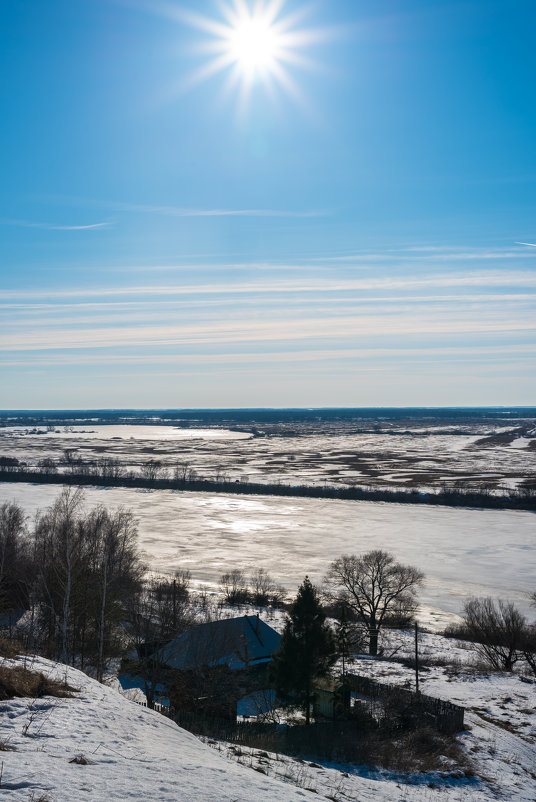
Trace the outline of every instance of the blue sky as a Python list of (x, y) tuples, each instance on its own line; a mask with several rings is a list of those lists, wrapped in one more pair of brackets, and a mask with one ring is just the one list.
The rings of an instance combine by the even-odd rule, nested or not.
[(230, 79), (241, 70), (227, 67), (203, 78), (214, 57), (214, 35), (196, 23), (193, 13), (221, 23), (230, 2), (155, 0), (49, 0), (44, 4), (15, 1), (2, 5), (0, 56), (2, 96), (0, 211), (0, 408), (487, 405), (535, 403), (536, 247), (517, 243), (536, 243), (535, 7), (533, 1), (329, 0), (282, 2), (275, 23), (289, 19), (294, 38), (284, 84), (259, 71), (246, 98)]

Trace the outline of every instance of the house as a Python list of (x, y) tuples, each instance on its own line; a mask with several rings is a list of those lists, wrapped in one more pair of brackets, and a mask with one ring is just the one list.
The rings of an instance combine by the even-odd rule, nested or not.
[(249, 668), (270, 662), (279, 645), (281, 635), (256, 615), (248, 615), (237, 618), (218, 620), (197, 625), (183, 633), (177, 638), (171, 641), (161, 650), (160, 657), (162, 664), (169, 668), (184, 671), (194, 670), (203, 667), (226, 666), (232, 670)]
[(235, 720), (237, 715), (258, 715), (273, 707), (273, 694), (268, 688), (267, 667), (279, 645), (280, 635), (256, 615), (247, 615), (237, 618), (219, 620), (198, 625), (188, 630), (161, 649), (159, 657), (169, 676), (171, 706), (177, 710)]
[[(267, 668), (279, 646), (280, 635), (256, 615), (246, 615), (238, 618), (217, 620), (196, 625), (164, 645), (142, 644), (138, 649), (138, 654), (144, 664), (146, 670), (142, 678), (127, 668), (119, 677), (123, 688), (138, 687), (153, 698), (178, 710), (195, 713), (202, 711), (215, 716), (235, 719), (239, 709), (247, 715), (258, 715), (272, 697), (268, 691)], [(239, 704), (244, 698), (244, 705)]]

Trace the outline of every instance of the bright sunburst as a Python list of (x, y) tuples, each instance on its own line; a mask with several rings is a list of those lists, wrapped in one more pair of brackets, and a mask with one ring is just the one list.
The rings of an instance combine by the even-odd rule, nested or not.
[(280, 46), (278, 36), (270, 22), (261, 18), (257, 19), (253, 17), (241, 20), (229, 36), (229, 53), (244, 70), (261, 70), (269, 69), (277, 58)]
[(239, 90), (242, 101), (246, 100), (254, 85), (261, 83), (269, 88), (278, 86), (300, 99), (301, 94), (290, 73), (292, 67), (310, 67), (314, 64), (303, 54), (303, 48), (319, 38), (320, 32), (300, 27), (304, 17), (303, 9), (293, 13), (285, 13), (285, 0), (258, 0), (252, 3), (245, 0), (221, 0), (221, 20), (190, 13), (181, 15), (182, 20), (210, 35), (200, 48), (208, 59), (191, 77), (190, 83), (196, 83), (220, 72), (227, 72), (227, 90)]

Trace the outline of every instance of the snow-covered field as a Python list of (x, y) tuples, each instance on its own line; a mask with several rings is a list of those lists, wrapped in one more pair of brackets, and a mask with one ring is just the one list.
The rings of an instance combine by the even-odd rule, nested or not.
[[(238, 566), (249, 572), (262, 567), (293, 593), (307, 573), (314, 582), (320, 582), (330, 562), (344, 553), (358, 553), (380, 547), (393, 552), (399, 560), (416, 566), (426, 573), (426, 584), (420, 597), (426, 609), (423, 624), (442, 626), (447, 615), (459, 612), (465, 599), (472, 595), (487, 595), (511, 599), (528, 610), (526, 593), (533, 591), (536, 574), (536, 516), (531, 512), (465, 509), (380, 503), (259, 496), (242, 496), (150, 490), (88, 488), (84, 490), (88, 506), (100, 504), (132, 510), (139, 522), (139, 543), (151, 568), (160, 573), (189, 568), (194, 579), (214, 590), (221, 574)], [(53, 502), (59, 492), (58, 485), (0, 484), (0, 501), (16, 501), (22, 505), (30, 517)]]
[[(2, 703), (0, 722), (0, 744), (14, 751), (2, 751), (3, 766), (0, 787), (0, 799), (21, 802), (43, 798), (52, 802), (98, 802), (124, 800), (166, 802), (241, 802), (334, 799), (340, 802), (432, 802), (490, 802), (494, 800), (533, 802), (536, 797), (536, 714), (536, 686), (513, 675), (450, 674), (443, 668), (432, 668), (425, 681), (424, 691), (467, 705), (467, 730), (458, 737), (473, 762), (475, 777), (451, 771), (406, 776), (359, 766), (323, 766), (241, 747), (238, 751), (213, 742), (212, 749), (156, 712), (141, 707), (72, 668), (35, 658), (28, 666), (49, 673), (79, 689), (73, 698), (12, 699)], [(388, 673), (390, 681), (403, 682), (411, 678), (411, 672), (395, 663), (360, 661), (359, 672)], [(435, 636), (423, 636), (422, 651), (456, 653), (456, 647)], [(410, 649), (410, 636), (399, 635), (401, 650)], [(85, 766), (69, 762), (79, 754), (90, 762)], [(467, 663), (467, 655), (461, 650), (462, 663)]]
[(44, 426), (30, 429), (19, 426), (0, 428), (0, 456), (15, 457), (35, 466), (42, 458), (62, 459), (64, 449), (75, 449), (78, 457), (91, 461), (111, 456), (135, 471), (145, 461), (155, 458), (171, 469), (178, 463), (187, 464), (202, 476), (209, 477), (222, 472), (231, 478), (269, 483), (281, 481), (287, 484), (371, 485), (381, 487), (414, 488), (441, 488), (444, 484), (465, 487), (485, 486), (491, 489), (510, 489), (536, 482), (536, 438), (533, 420), (518, 421), (516, 426), (504, 427), (501, 419), (492, 425), (474, 421), (461, 432), (456, 428), (431, 424), (428, 430), (413, 422), (412, 428), (391, 428), (378, 417), (379, 432), (357, 431), (355, 424), (349, 423), (333, 430), (319, 422), (316, 430), (298, 431), (272, 431), (266, 436), (253, 436), (252, 431), (237, 431), (224, 428), (179, 428), (175, 426), (141, 425), (92, 425), (90, 421), (78, 426), (61, 427), (48, 432)]

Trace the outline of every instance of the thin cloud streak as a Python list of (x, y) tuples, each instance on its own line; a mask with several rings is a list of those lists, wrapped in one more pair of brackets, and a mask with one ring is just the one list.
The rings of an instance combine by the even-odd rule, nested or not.
[[(343, 263), (364, 260), (384, 261), (389, 262), (396, 261), (405, 262), (428, 262), (483, 261), (507, 259), (522, 259), (533, 258), (533, 255), (527, 252), (516, 250), (459, 251), (447, 250), (443, 252), (438, 252), (434, 249), (429, 249), (406, 249), (406, 253), (397, 252), (387, 253), (383, 252), (375, 253), (358, 253), (350, 255), (315, 257), (310, 261), (321, 262), (339, 262)], [(515, 243), (522, 245), (531, 245), (531, 243)]]
[(96, 207), (103, 207), (118, 212), (145, 213), (173, 217), (260, 217), (313, 218), (330, 216), (333, 212), (325, 210), (308, 210), (302, 211), (247, 208), (242, 209), (226, 208), (212, 208), (208, 209), (155, 204), (131, 203), (98, 199), (81, 198), (65, 196), (51, 196), (52, 200), (58, 200), (83, 206)]
[(172, 295), (181, 295), (287, 293), (291, 292), (308, 293), (342, 292), (363, 290), (396, 289), (427, 287), (517, 286), (536, 287), (536, 273), (527, 271), (523, 272), (503, 271), (503, 272), (429, 276), (409, 278), (369, 278), (344, 280), (338, 279), (306, 282), (293, 280), (266, 283), (204, 284), (180, 286), (174, 285), (152, 285), (110, 288), (57, 290), (0, 290), (4, 298), (40, 298), (105, 297), (147, 295), (151, 296)]
[(109, 228), (113, 225), (109, 222), (102, 222), (90, 224), (78, 225), (65, 225), (52, 223), (36, 222), (4, 218), (0, 218), (0, 225), (38, 229), (54, 231), (78, 231), (93, 230)]
[(208, 209), (167, 206), (158, 206), (139, 204), (114, 203), (109, 206), (116, 211), (142, 212), (175, 217), (275, 217), (298, 218), (311, 218), (327, 216), (329, 212), (317, 211), (298, 212), (285, 210), (263, 209), (226, 209), (222, 208)]
[[(365, 296), (349, 299), (345, 296), (330, 298), (330, 302), (347, 303), (351, 300), (352, 306), (367, 305), (372, 303), (399, 304), (423, 304), (441, 302), (466, 303), (536, 302), (536, 293), (516, 293), (502, 294), (482, 293), (473, 295), (464, 294), (452, 295)], [(56, 315), (58, 311), (83, 312), (121, 311), (151, 309), (155, 307), (155, 301), (104, 301), (69, 303), (0, 303), (0, 308), (21, 313), (25, 312), (46, 315)], [(217, 308), (236, 307), (235, 299), (219, 298), (220, 299), (186, 300), (157, 300), (158, 309), (167, 308), (174, 310), (189, 308)], [(245, 298), (240, 300), (243, 305), (258, 305), (258, 299)], [(301, 302), (298, 309), (304, 309)], [(313, 302), (319, 303), (322, 299)]]
[(295, 340), (346, 339), (350, 336), (396, 336), (445, 334), (496, 333), (524, 333), (536, 331), (536, 320), (533, 315), (527, 315), (527, 320), (515, 319), (502, 320), (495, 315), (486, 320), (475, 321), (470, 314), (467, 319), (454, 320), (452, 315), (423, 317), (419, 320), (412, 314), (393, 316), (333, 317), (293, 320), (286, 319), (227, 321), (202, 325), (172, 326), (148, 326), (78, 329), (28, 331), (0, 336), (0, 350), (37, 350), (139, 346), (193, 344), (233, 342), (291, 342)]
[(302, 299), (298, 305), (294, 298), (284, 298), (276, 305), (267, 306), (261, 299), (241, 299), (240, 304), (234, 299), (216, 300), (208, 303), (203, 300), (193, 302), (189, 300), (175, 302), (157, 301), (153, 303), (127, 304), (123, 307), (115, 304), (77, 305), (62, 307), (63, 315), (58, 315), (58, 308), (54, 305), (15, 311), (8, 314), (6, 322), (15, 329), (20, 327), (34, 328), (52, 325), (56, 328), (74, 325), (78, 326), (103, 324), (114, 325), (175, 322), (179, 312), (182, 321), (193, 319), (210, 323), (228, 318), (230, 308), (235, 318), (240, 314), (249, 315), (256, 312), (262, 317), (268, 313), (271, 318), (283, 314), (287, 317), (299, 318), (305, 311), (308, 315), (315, 314), (320, 321), (323, 316), (388, 315), (410, 312), (421, 314), (424, 307), (433, 303), (434, 314), (455, 313), (470, 304), (472, 316), (476, 311), (488, 313), (493, 310), (502, 311), (505, 303), (516, 304), (515, 314), (533, 306), (536, 299), (535, 294), (509, 297), (493, 296), (463, 296), (427, 297), (414, 300), (403, 297), (387, 299), (380, 298), (332, 299), (327, 303), (325, 298), (308, 299), (306, 310)]
[(518, 356), (534, 355), (534, 346), (530, 345), (458, 347), (431, 347), (425, 348), (369, 348), (305, 350), (240, 353), (192, 354), (149, 354), (145, 355), (133, 354), (96, 355), (79, 354), (75, 355), (59, 354), (51, 358), (45, 358), (22, 360), (0, 360), (0, 367), (71, 365), (134, 364), (234, 364), (331, 361), (335, 359), (347, 359), (408, 358), (437, 356), (446, 357), (485, 357), (510, 358)]

